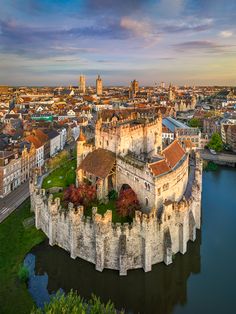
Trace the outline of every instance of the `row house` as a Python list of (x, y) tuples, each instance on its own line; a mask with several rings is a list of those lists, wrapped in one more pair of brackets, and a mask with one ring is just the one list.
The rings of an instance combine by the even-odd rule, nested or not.
[(60, 126), (56, 126), (55, 128), (58, 133), (60, 136), (60, 150), (63, 150), (67, 142), (67, 131), (66, 127)]
[(229, 125), (224, 125), (224, 129), (225, 133), (224, 143), (228, 145), (228, 146), (232, 151), (236, 153), (236, 124), (232, 125), (231, 125), (227, 124)]
[(18, 187), (21, 183), (21, 159), (18, 154), (13, 151), (0, 151), (0, 198), (2, 198), (9, 194), (12, 191)]
[(36, 167), (41, 170), (44, 164), (44, 145), (37, 137), (33, 135), (30, 135), (26, 137), (25, 140), (26, 141), (33, 144), (36, 150)]
[(227, 134), (228, 126), (232, 125), (236, 125), (236, 116), (232, 116), (234, 115), (227, 117), (228, 118), (223, 118), (221, 121), (221, 134), (222, 140), (226, 145), (227, 143)]
[(39, 129), (33, 129), (32, 131), (32, 135), (34, 136), (42, 143), (44, 148), (43, 149), (44, 157), (43, 155), (44, 161), (50, 158), (50, 140), (47, 134), (44, 133), (43, 130)]
[(203, 119), (203, 133), (207, 134), (210, 138), (211, 137), (213, 133), (220, 133), (220, 127), (219, 118), (217, 117), (208, 117)]
[(57, 154), (61, 149), (61, 137), (59, 133), (55, 130), (51, 129), (44, 129), (43, 132), (48, 136), (50, 145), (50, 157), (51, 157)]
[(182, 143), (186, 143), (186, 141), (191, 141), (196, 148), (201, 148), (201, 132), (199, 128), (195, 128), (189, 127), (187, 128), (176, 128), (175, 133), (175, 137)]
[(21, 158), (21, 181), (22, 183), (26, 181), (31, 177), (36, 166), (36, 149), (34, 146), (34, 144), (24, 141), (25, 142), (20, 143), (19, 152), (20, 150)]

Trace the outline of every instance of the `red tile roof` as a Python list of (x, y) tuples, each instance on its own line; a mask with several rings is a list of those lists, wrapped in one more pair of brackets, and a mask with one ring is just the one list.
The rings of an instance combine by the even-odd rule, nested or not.
[(86, 138), (81, 128), (79, 136), (77, 140), (78, 141), (85, 141), (86, 143)]
[(167, 162), (171, 168), (174, 168), (177, 163), (182, 159), (185, 154), (185, 152), (178, 140), (174, 140), (169, 146), (162, 151), (162, 153), (164, 156)]
[(152, 173), (156, 176), (163, 174), (171, 170), (171, 169), (168, 164), (167, 164), (165, 160), (161, 160), (159, 161), (158, 161), (154, 163), (149, 165), (150, 168)]
[(38, 129), (34, 129), (32, 133), (43, 143), (47, 142), (49, 139), (48, 135), (43, 132), (42, 130)]
[(32, 135), (30, 135), (26, 137), (25, 140), (26, 141), (34, 144), (34, 147), (37, 148), (41, 147), (43, 144), (38, 138)]
[(85, 158), (81, 163), (78, 168), (83, 170), (100, 178), (104, 178), (109, 174), (113, 167), (115, 163), (116, 159), (115, 155), (113, 152), (100, 148), (99, 148), (88, 154)]

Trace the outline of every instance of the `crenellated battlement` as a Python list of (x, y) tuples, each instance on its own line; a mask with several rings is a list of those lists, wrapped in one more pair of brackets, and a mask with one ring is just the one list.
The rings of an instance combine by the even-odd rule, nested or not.
[(126, 275), (129, 269), (142, 268), (146, 271), (150, 271), (153, 264), (163, 262), (167, 265), (172, 263), (172, 255), (180, 251), (183, 255), (187, 250), (187, 244), (189, 240), (194, 241), (196, 236), (196, 229), (199, 229), (201, 225), (201, 200), (202, 178), (202, 162), (197, 154), (195, 161), (191, 167), (192, 174), (189, 178), (185, 193), (178, 202), (170, 198), (163, 200), (160, 208), (153, 208), (148, 212), (136, 211), (133, 219), (131, 223), (116, 223), (112, 222), (112, 210), (107, 210), (102, 216), (97, 207), (93, 207), (91, 217), (87, 216), (83, 206), (74, 206), (71, 202), (65, 209), (61, 203), (60, 198), (53, 199), (53, 195), (46, 196), (45, 190), (35, 186), (33, 181), (30, 183), (31, 205), (31, 210), (35, 212), (35, 223), (37, 228), (42, 230), (48, 236), (50, 245), (57, 245), (70, 252), (72, 258), (78, 257), (88, 261), (94, 263), (97, 270), (101, 271), (106, 268), (119, 270), (120, 275)]

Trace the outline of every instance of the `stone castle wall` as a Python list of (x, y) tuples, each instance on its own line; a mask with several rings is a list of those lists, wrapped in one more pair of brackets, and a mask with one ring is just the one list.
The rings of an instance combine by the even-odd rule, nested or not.
[(176, 167), (176, 168), (165, 174), (157, 177), (153, 176), (145, 164), (144, 168), (139, 168), (128, 163), (124, 160), (120, 159), (117, 159), (117, 176), (116, 180), (117, 185), (117, 189), (119, 192), (124, 183), (125, 184), (129, 185), (138, 196), (141, 205), (144, 210), (149, 210), (152, 208), (158, 208), (162, 206), (165, 200), (178, 201), (182, 198), (188, 181), (188, 171), (189, 159), (187, 154), (186, 156)]
[(32, 184), (30, 187), (31, 195), (31, 206), (35, 213), (35, 221), (37, 229), (42, 229), (44, 233), (48, 236), (50, 245), (58, 245), (69, 252), (72, 258), (79, 257), (92, 263), (94, 263), (97, 270), (101, 271), (105, 268), (119, 270), (120, 275), (126, 275), (129, 269), (143, 268), (145, 272), (151, 271), (152, 265), (163, 261), (167, 265), (172, 263), (172, 256), (178, 252), (185, 253), (187, 249), (187, 243), (189, 240), (194, 241), (196, 236), (196, 228), (200, 228), (201, 222), (201, 198), (202, 176), (202, 163), (200, 159), (197, 159), (194, 171), (194, 177), (193, 182), (188, 182), (188, 187), (190, 191), (189, 197), (184, 197), (178, 202), (167, 200), (158, 211), (152, 210), (149, 214), (145, 214), (138, 211), (135, 214), (132, 224), (126, 224), (112, 223), (112, 212), (108, 211), (102, 216), (98, 214), (96, 208), (93, 209), (93, 214), (91, 218), (84, 216), (83, 207), (74, 208), (70, 203), (67, 209), (62, 209), (59, 198), (54, 201), (52, 195), (46, 198), (45, 190), (37, 188)]
[(156, 153), (160, 151), (162, 146), (162, 138), (161, 134), (162, 130), (162, 119), (159, 115), (154, 121), (136, 125), (132, 125), (132, 120), (123, 120), (127, 122), (122, 125), (118, 125), (116, 122), (112, 122), (104, 126), (101, 123), (97, 122), (96, 126), (95, 143), (96, 148), (101, 148), (109, 150), (123, 156), (127, 154), (129, 150), (138, 154), (143, 153), (148, 153), (151, 155)]

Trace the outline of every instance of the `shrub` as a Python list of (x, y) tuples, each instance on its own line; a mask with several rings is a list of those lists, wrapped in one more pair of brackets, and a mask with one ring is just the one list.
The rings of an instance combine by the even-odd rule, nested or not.
[(126, 216), (132, 217), (135, 211), (136, 210), (140, 210), (140, 205), (137, 196), (134, 191), (130, 188), (129, 188), (121, 191), (118, 199), (116, 203), (117, 211), (118, 214), (123, 217), (128, 217)]
[(205, 171), (214, 171), (218, 170), (218, 165), (211, 161), (207, 163), (204, 168)]
[[(91, 299), (87, 303), (78, 295), (75, 292), (71, 291), (65, 295), (59, 292), (53, 297), (49, 303), (45, 305), (43, 309), (36, 309), (34, 308), (31, 312), (31, 314), (87, 314), (85, 313), (94, 314), (116, 314), (117, 312), (114, 307), (114, 306), (110, 301), (106, 304), (101, 303), (100, 298), (93, 295)], [(123, 312), (119, 312), (122, 314)]]
[(96, 189), (94, 186), (86, 184), (83, 184), (78, 187), (78, 188), (73, 185), (71, 185), (65, 190), (63, 198), (66, 203), (72, 202), (75, 206), (82, 205), (86, 208), (93, 203), (96, 199)]
[(109, 191), (108, 196), (109, 200), (117, 200), (118, 196), (118, 195), (117, 191), (113, 190), (110, 190), (112, 191)]
[(201, 126), (201, 121), (200, 120), (196, 118), (193, 118), (189, 120), (188, 125), (191, 127), (196, 127), (200, 128)]
[(27, 282), (29, 278), (29, 272), (27, 267), (23, 265), (22, 264), (18, 272), (18, 277), (21, 282)]

